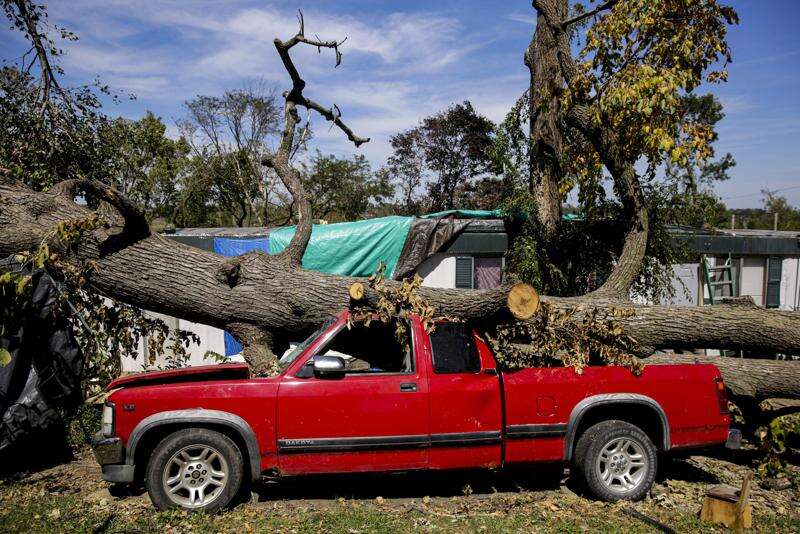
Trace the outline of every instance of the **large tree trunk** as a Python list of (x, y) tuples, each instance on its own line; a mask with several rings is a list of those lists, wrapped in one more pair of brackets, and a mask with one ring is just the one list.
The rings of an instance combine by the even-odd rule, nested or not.
[[(269, 333), (273, 351), (279, 351), (289, 341), (303, 336), (328, 317), (346, 308), (349, 303), (348, 289), (355, 279), (305, 270), (289, 255), (270, 256), (260, 252), (252, 252), (236, 258), (228, 258), (180, 244), (149, 232), (144, 222), (130, 216), (116, 216), (110, 231), (98, 231), (84, 238), (75, 261), (95, 260), (99, 269), (90, 279), (91, 287), (109, 297), (141, 307), (222, 328), (241, 329), (245, 324)], [(634, 308), (635, 316), (619, 319), (627, 333), (639, 342), (642, 355), (657, 348), (739, 348), (800, 354), (800, 313), (768, 310), (754, 307), (725, 306), (692, 308), (636, 305), (629, 302), (590, 294), (575, 298), (541, 297), (558, 307), (589, 306), (613, 306)], [(73, 202), (74, 188), (60, 187), (48, 193), (34, 192), (21, 182), (0, 177), (0, 256), (36, 250), (58, 222), (86, 219), (92, 211)], [(506, 301), (508, 286), (489, 290), (470, 290), (421, 288), (421, 295), (441, 313), (475, 321), (508, 320)], [(127, 210), (120, 197), (110, 189), (104, 201), (117, 202), (117, 210)], [(264, 369), (270, 362), (252, 360), (253, 369)], [(252, 337), (260, 343), (267, 338)]]
[[(562, 146), (563, 142), (560, 126), (559, 96), (563, 85), (555, 45), (555, 36), (543, 17), (539, 17), (534, 34), (523, 59), (530, 72), (529, 101), (529, 126), (530, 130), (529, 143), (529, 191), (537, 196), (538, 217), (550, 237), (555, 232), (561, 217), (561, 200), (558, 188), (559, 179), (562, 175), (561, 162)], [(566, 2), (556, 7), (556, 9), (566, 9)], [(565, 17), (565, 11), (559, 15)]]
[(772, 398), (791, 399), (800, 399), (800, 361), (781, 361), (761, 359), (752, 359), (695, 355), (653, 355), (645, 361), (649, 364), (676, 364), (709, 363), (714, 364), (720, 371), (731, 394), (738, 400), (755, 404)]

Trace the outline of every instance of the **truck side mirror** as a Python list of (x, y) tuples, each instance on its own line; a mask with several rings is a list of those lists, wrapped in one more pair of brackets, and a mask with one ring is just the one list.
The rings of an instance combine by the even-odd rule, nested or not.
[(317, 378), (342, 378), (345, 374), (345, 363), (343, 358), (337, 356), (315, 355), (313, 364), (314, 374)]

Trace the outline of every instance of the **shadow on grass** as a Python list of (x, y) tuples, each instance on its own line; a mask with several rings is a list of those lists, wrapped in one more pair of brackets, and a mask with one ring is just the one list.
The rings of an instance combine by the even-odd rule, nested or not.
[(51, 432), (39, 434), (29, 438), (25, 438), (3, 450), (0, 454), (4, 461), (0, 462), (0, 480), (19, 480), (30, 474), (45, 470), (74, 460), (73, 453), (67, 441), (63, 429)]
[(489, 495), (499, 492), (558, 490), (564, 478), (563, 466), (544, 466), (511, 468), (493, 471), (485, 470), (443, 471), (419, 471), (395, 473), (380, 473), (333, 475), (310, 475), (284, 478), (258, 485), (252, 489), (259, 495), (259, 501), (282, 499), (306, 499), (335, 500), (340, 498), (351, 499), (373, 499), (379, 496), (392, 499), (419, 499), (425, 497), (453, 497), (467, 495)]

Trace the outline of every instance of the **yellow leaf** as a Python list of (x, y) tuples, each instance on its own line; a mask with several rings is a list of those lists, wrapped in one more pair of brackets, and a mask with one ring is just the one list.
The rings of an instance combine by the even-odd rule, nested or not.
[(11, 361), (11, 355), (9, 351), (7, 349), (0, 347), (0, 367), (4, 367), (10, 363)]

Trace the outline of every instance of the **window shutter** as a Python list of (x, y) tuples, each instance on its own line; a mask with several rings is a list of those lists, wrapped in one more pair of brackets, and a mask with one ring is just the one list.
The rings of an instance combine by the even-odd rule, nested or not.
[(767, 283), (765, 303), (767, 308), (780, 308), (780, 289), (782, 270), (782, 259), (779, 257), (770, 257), (768, 260), (768, 264)]
[(473, 288), (473, 283), (474, 259), (471, 257), (456, 257), (456, 265), (455, 288)]

